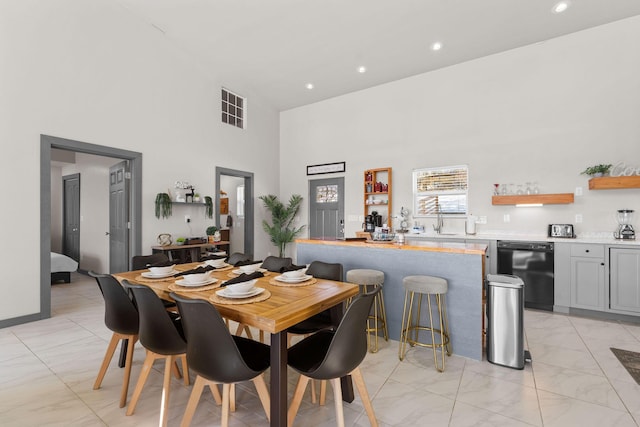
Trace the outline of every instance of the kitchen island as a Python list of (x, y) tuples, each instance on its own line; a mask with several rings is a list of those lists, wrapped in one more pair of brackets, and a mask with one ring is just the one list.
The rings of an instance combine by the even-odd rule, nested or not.
[[(425, 241), (412, 243), (411, 245), (391, 243), (372, 243), (356, 241), (335, 241), (300, 239), (296, 241), (297, 255), (296, 263), (309, 263), (315, 260), (342, 264), (345, 272), (354, 269), (375, 269), (385, 272), (385, 282), (383, 288), (389, 336), (395, 340), (399, 340), (405, 294), (402, 282), (403, 277), (411, 275), (429, 275), (445, 278), (448, 282), (448, 293), (446, 297), (451, 336), (452, 347), (455, 354), (482, 361), (483, 333), (483, 282), (486, 245), (482, 244)], [(421, 320), (422, 324), (428, 324), (428, 314), (424, 309)]]

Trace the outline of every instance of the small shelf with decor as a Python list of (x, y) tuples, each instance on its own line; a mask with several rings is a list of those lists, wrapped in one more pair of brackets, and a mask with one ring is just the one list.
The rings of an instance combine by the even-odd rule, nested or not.
[(382, 220), (390, 229), (392, 226), (392, 220), (391, 216), (392, 210), (392, 167), (385, 168), (369, 169), (364, 171), (364, 183), (363, 188), (364, 192), (363, 203), (365, 216), (370, 215), (372, 211), (376, 211), (382, 216)]
[(508, 195), (492, 196), (492, 205), (509, 205), (532, 204), (569, 204), (574, 202), (574, 193), (558, 193), (554, 194), (519, 195)]
[(619, 176), (611, 177), (613, 176), (596, 177), (589, 179), (589, 189), (592, 190), (621, 189), (640, 188), (640, 176), (636, 175), (631, 176)]

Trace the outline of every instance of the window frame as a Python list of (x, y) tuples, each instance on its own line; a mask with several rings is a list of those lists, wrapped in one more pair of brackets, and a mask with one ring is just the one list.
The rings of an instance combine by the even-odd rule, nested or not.
[(240, 129), (245, 129), (247, 126), (247, 99), (244, 97), (222, 86), (221, 91), (221, 96), (220, 100), (221, 112), (220, 111), (221, 122)]
[[(446, 211), (439, 214), (443, 216), (454, 218), (464, 218), (468, 216), (470, 211), (469, 206), (469, 168), (467, 164), (461, 165), (443, 166), (437, 167), (417, 168), (412, 171), (412, 193), (414, 214), (413, 215), (414, 218), (431, 218), (439, 216), (437, 212), (431, 213), (421, 213), (419, 208), (420, 200), (426, 197), (453, 196), (464, 196), (464, 212), (456, 212)], [(466, 175), (465, 188), (463, 189), (438, 190), (418, 191), (418, 177), (427, 172), (435, 173), (440, 172), (442, 173), (456, 170), (463, 170)]]

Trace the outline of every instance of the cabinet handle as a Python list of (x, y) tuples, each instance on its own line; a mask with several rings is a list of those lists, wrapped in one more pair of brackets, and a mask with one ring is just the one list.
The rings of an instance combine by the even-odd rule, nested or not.
[(587, 250), (585, 250), (586, 253), (590, 253), (589, 252), (588, 248)]
[(601, 266), (604, 266), (606, 264), (603, 262), (602, 261)]

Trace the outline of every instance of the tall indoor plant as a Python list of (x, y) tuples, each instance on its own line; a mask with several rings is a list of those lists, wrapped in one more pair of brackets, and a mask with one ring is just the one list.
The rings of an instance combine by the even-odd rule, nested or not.
[(302, 202), (302, 196), (294, 194), (290, 197), (287, 207), (274, 195), (268, 195), (259, 197), (271, 214), (272, 218), (272, 224), (269, 224), (266, 220), (262, 220), (263, 228), (269, 235), (272, 243), (278, 247), (280, 257), (284, 257), (287, 244), (293, 241), (296, 236), (304, 229), (304, 225), (297, 228), (292, 226), (294, 220), (298, 212)]

